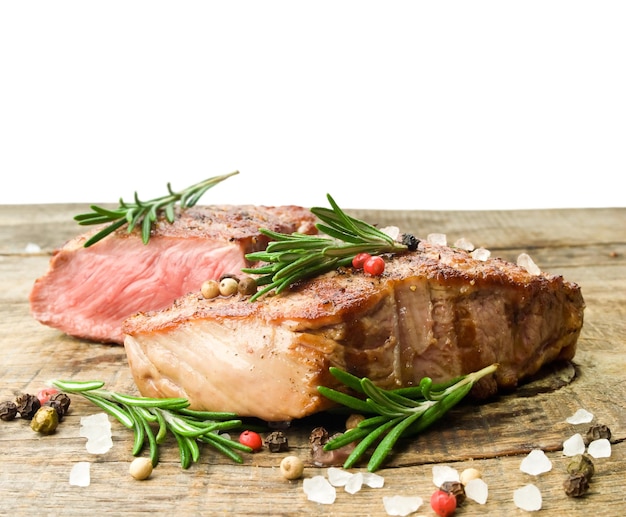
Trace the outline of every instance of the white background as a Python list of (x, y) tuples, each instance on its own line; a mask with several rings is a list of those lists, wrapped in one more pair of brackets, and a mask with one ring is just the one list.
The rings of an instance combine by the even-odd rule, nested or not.
[(238, 169), (241, 173), (209, 191), (201, 202), (325, 205), (327, 192), (344, 208), (467, 209), (625, 206), (624, 188), (615, 188), (626, 169), (626, 2), (620, 1), (351, 1), (81, 1), (0, 2), (0, 203), (116, 202), (120, 196), (130, 199), (136, 189), (143, 199), (163, 194), (168, 181), (174, 189)]

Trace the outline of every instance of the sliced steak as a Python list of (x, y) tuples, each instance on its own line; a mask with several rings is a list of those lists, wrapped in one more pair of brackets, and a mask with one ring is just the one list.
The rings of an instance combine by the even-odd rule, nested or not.
[(86, 240), (101, 228), (96, 228), (71, 240), (54, 252), (48, 272), (36, 281), (30, 294), (31, 314), (41, 323), (76, 337), (99, 342), (122, 343), (121, 325), (124, 319), (139, 311), (154, 310), (168, 306), (177, 298), (189, 292), (198, 290), (205, 279), (217, 279), (223, 274), (240, 272), (241, 268), (249, 265), (245, 258), (246, 253), (264, 249), (269, 239), (258, 232), (261, 227), (284, 233), (297, 232), (315, 233), (315, 218), (308, 209), (294, 206), (265, 207), (261, 206), (196, 206), (185, 210), (178, 210), (173, 224), (161, 219), (155, 224), (148, 244), (143, 244), (139, 230), (129, 233), (124, 227), (88, 248), (83, 247)]
[(254, 302), (243, 296), (207, 300), (195, 293), (183, 297), (165, 310), (134, 315), (124, 323), (125, 345), (131, 371), (141, 394), (154, 397), (188, 397), (193, 408), (229, 411), (273, 421), (297, 419), (328, 408), (328, 401), (318, 395), (317, 385), (336, 386), (327, 369), (335, 365), (387, 388), (413, 385), (426, 375), (439, 382), (498, 362), (497, 373), (475, 385), (475, 395), (485, 397), (501, 389), (510, 389), (551, 361), (573, 358), (583, 321), (584, 303), (580, 288), (558, 276), (545, 274), (533, 275), (517, 265), (498, 259), (474, 260), (467, 252), (421, 242), (417, 251), (389, 258), (381, 277), (373, 277), (347, 267), (301, 283), (278, 296), (266, 296)]

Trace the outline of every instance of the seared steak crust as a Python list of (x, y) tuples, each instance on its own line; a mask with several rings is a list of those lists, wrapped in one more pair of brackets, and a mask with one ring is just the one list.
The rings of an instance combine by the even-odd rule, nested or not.
[(123, 227), (87, 249), (83, 244), (102, 227), (95, 227), (71, 240), (54, 252), (48, 272), (36, 281), (30, 294), (31, 314), (41, 323), (58, 329), (70, 335), (89, 340), (122, 344), (121, 325), (124, 319), (138, 311), (155, 310), (169, 305), (175, 299), (189, 292), (198, 290), (205, 279), (218, 279), (222, 274), (236, 273), (249, 264), (245, 259), (244, 254), (264, 249), (269, 239), (258, 232), (260, 227), (287, 233), (298, 231), (305, 233), (315, 232), (315, 219), (308, 209), (294, 206), (265, 207), (261, 206), (197, 206), (176, 212), (176, 219), (172, 224), (161, 218), (155, 224), (148, 244), (144, 246), (138, 229), (129, 234)]
[(206, 300), (196, 292), (180, 299), (166, 310), (137, 314), (124, 322), (125, 344), (131, 370), (139, 390), (146, 396), (181, 396), (189, 398), (194, 408), (231, 411), (268, 420), (291, 420), (328, 408), (328, 402), (317, 394), (317, 385), (334, 385), (327, 368), (335, 365), (389, 388), (412, 385), (425, 375), (439, 381), (474, 371), (497, 361), (500, 366), (493, 376), (482, 381), (476, 392), (485, 397), (501, 389), (510, 389), (551, 361), (573, 358), (583, 321), (584, 303), (580, 288), (557, 275), (532, 275), (517, 265), (498, 259), (474, 260), (467, 252), (421, 242), (417, 251), (387, 258), (386, 270), (379, 278), (346, 268), (301, 283), (279, 296), (268, 296), (251, 303), (248, 298), (239, 296)]

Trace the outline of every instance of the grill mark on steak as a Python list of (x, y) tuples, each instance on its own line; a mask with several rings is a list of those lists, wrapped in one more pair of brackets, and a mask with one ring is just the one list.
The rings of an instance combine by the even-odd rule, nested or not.
[(43, 324), (60, 330), (75, 337), (93, 341), (121, 344), (123, 340), (121, 325), (124, 319), (139, 311), (154, 310), (168, 306), (177, 298), (189, 292), (197, 291), (205, 279), (218, 279), (222, 274), (239, 273), (241, 268), (250, 266), (244, 254), (264, 249), (269, 239), (258, 232), (260, 227), (283, 233), (316, 233), (315, 218), (308, 209), (294, 206), (280, 206), (276, 207), (215, 205), (177, 209), (175, 222), (170, 223), (162, 217), (154, 224), (149, 243), (144, 246), (138, 229), (130, 234), (123, 227), (87, 249), (83, 244), (102, 227), (95, 227), (64, 244), (61, 248), (54, 251), (47, 273), (36, 280), (30, 294), (30, 306), (33, 317)]
[(512, 389), (552, 360), (573, 358), (583, 321), (584, 301), (579, 287), (558, 276), (543, 274), (535, 276), (516, 265), (496, 258), (485, 261), (474, 260), (467, 252), (421, 242), (417, 251), (387, 258), (386, 271), (379, 277), (371, 277), (347, 267), (300, 283), (280, 295), (264, 297), (252, 303), (243, 296), (206, 300), (196, 293), (180, 298), (168, 309), (138, 314), (124, 323), (126, 353), (136, 385), (145, 396), (182, 396), (188, 398), (193, 408), (230, 411), (267, 420), (292, 420), (329, 408), (329, 402), (317, 394), (318, 384), (337, 387), (327, 370), (335, 365), (361, 377), (366, 376), (385, 389), (416, 384), (425, 375), (437, 382), (471, 372), (495, 362), (501, 364), (495, 374), (482, 380), (473, 392), (484, 398), (501, 390)]

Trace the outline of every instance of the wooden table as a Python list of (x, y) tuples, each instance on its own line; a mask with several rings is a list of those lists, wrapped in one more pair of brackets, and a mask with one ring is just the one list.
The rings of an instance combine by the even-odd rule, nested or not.
[[(133, 435), (112, 419), (113, 448), (102, 456), (89, 454), (79, 433), (80, 418), (99, 411), (79, 396), (73, 397), (71, 411), (54, 435), (44, 436), (32, 431), (26, 421), (0, 422), (0, 515), (69, 515), (154, 513), (189, 515), (385, 515), (382, 496), (419, 495), (426, 501), (415, 515), (434, 515), (427, 502), (433, 490), (432, 466), (447, 465), (460, 470), (471, 466), (479, 468), (490, 489), (486, 505), (468, 501), (458, 515), (524, 515), (513, 503), (513, 490), (531, 482), (543, 492), (543, 515), (618, 516), (626, 509), (626, 273), (626, 208), (528, 211), (460, 211), (456, 212), (351, 210), (354, 215), (382, 225), (393, 224), (422, 237), (431, 232), (447, 233), (449, 241), (464, 237), (504, 258), (514, 261), (520, 252), (528, 252), (543, 270), (562, 275), (581, 286), (586, 301), (585, 322), (574, 363), (554, 368), (516, 392), (481, 405), (464, 405), (452, 411), (444, 421), (401, 449), (379, 473), (386, 479), (383, 489), (364, 488), (353, 496), (339, 489), (334, 505), (321, 505), (306, 500), (301, 482), (282, 481), (277, 468), (282, 455), (266, 451), (245, 457), (243, 465), (234, 464), (211, 449), (203, 449), (200, 461), (187, 470), (181, 469), (175, 444), (163, 447), (160, 463), (149, 480), (138, 482), (128, 475)], [(46, 271), (52, 250), (80, 231), (71, 217), (86, 209), (86, 205), (42, 205), (36, 206), (0, 206), (0, 350), (0, 400), (12, 400), (20, 392), (35, 393), (52, 378), (100, 379), (112, 390), (136, 393), (122, 347), (77, 341), (37, 322), (29, 314), (28, 295), (35, 279)], [(562, 453), (562, 442), (576, 432), (585, 433), (589, 425), (568, 425), (564, 420), (581, 407), (593, 412), (596, 423), (606, 424), (612, 431), (612, 456), (595, 460), (596, 474), (585, 498), (567, 498), (562, 488), (568, 460)], [(342, 426), (324, 415), (294, 423), (287, 433), (291, 451), (309, 462), (308, 436), (314, 425)], [(520, 472), (520, 461), (534, 448), (544, 449), (553, 463), (553, 470), (538, 477)], [(69, 470), (79, 461), (91, 462), (91, 484), (85, 488), (69, 485)], [(326, 470), (308, 465), (304, 476), (324, 475)], [(29, 242), (42, 248), (40, 252), (27, 252)]]

